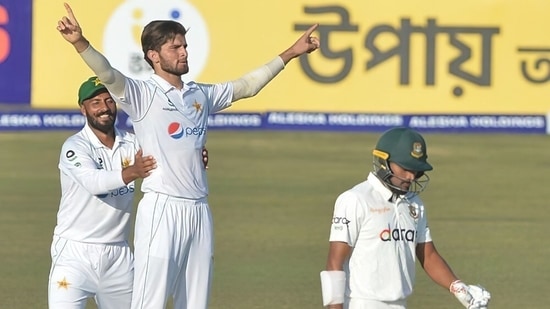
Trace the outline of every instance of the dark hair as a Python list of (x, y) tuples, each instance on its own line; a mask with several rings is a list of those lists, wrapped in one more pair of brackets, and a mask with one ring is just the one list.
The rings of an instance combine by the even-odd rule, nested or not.
[(141, 43), (145, 61), (152, 67), (153, 67), (151, 60), (147, 56), (147, 52), (150, 50), (160, 51), (161, 46), (170, 40), (174, 39), (177, 34), (184, 35), (188, 32), (187, 31), (184, 26), (177, 22), (172, 20), (155, 20), (146, 25), (143, 30), (141, 37)]

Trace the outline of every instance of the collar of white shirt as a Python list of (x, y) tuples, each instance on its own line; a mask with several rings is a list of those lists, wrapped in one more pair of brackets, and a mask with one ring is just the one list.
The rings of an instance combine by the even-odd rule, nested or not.
[[(152, 73), (151, 78), (151, 79), (158, 87), (162, 89), (162, 90), (165, 94), (172, 90), (176, 89), (174, 86), (169, 83), (164, 79), (158, 75)], [(181, 91), (184, 92), (188, 90), (196, 87), (196, 86), (194, 82), (186, 83), (182, 81), (183, 85), (183, 87)]]
[(375, 175), (371, 172), (368, 176), (367, 178), (367, 182), (372, 185), (372, 186), (375, 190), (376, 191), (380, 193), (384, 199), (385, 200), (389, 201), (392, 197), (394, 195), (392, 191), (391, 190), (387, 188), (387, 186), (383, 184), (381, 180)]
[[(106, 147), (99, 139), (92, 130), (88, 124), (87, 120), (86, 119), (86, 123), (83, 129), (85, 133), (88, 137), (88, 139), (92, 145), (96, 148), (102, 148)], [(115, 127), (115, 142), (112, 149), (116, 148), (117, 144), (123, 139), (123, 136), (121, 131)]]

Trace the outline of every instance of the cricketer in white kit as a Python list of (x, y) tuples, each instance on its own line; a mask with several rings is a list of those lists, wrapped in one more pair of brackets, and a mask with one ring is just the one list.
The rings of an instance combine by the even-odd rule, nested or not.
[[(404, 305), (406, 297), (412, 293), (415, 274), (415, 249), (417, 242), (431, 241), (430, 231), (427, 225), (422, 202), (415, 196), (408, 200), (405, 196), (392, 199), (392, 192), (383, 185), (375, 175), (370, 174), (366, 180), (343, 193), (336, 199), (329, 241), (346, 243), (353, 248), (353, 253), (344, 267), (344, 271), (349, 274), (349, 295), (350, 299), (382, 300)], [(403, 267), (390, 267), (386, 265), (400, 265)]]
[(143, 197), (138, 206), (135, 228), (135, 273), (132, 309), (164, 309), (170, 296), (174, 298), (174, 308), (204, 309), (208, 307), (213, 261), (213, 225), (211, 212), (207, 201), (208, 187), (205, 170), (202, 166), (201, 151), (206, 142), (208, 115), (228, 108), (232, 102), (254, 96), (280, 72), (290, 60), (319, 48), (319, 40), (311, 35), (318, 25), (313, 25), (291, 46), (271, 61), (233, 81), (213, 84), (183, 82), (181, 76), (189, 71), (186, 34), (187, 30), (178, 22), (171, 20), (153, 20), (144, 27), (141, 38), (144, 58), (153, 69), (154, 73), (148, 81), (136, 80), (125, 76), (111, 66), (107, 59), (88, 42), (70, 7), (66, 5), (68, 17), (63, 17), (58, 23), (57, 29), (66, 40), (70, 42), (86, 63), (104, 82), (119, 105), (132, 119), (136, 134), (145, 154), (154, 156), (158, 162), (158, 167), (142, 184)]
[(140, 177), (145, 177), (154, 166), (152, 157), (142, 158), (135, 135), (115, 128), (116, 105), (104, 86), (95, 76), (83, 83), (79, 90), (79, 104), (82, 112), (86, 117), (86, 125), (77, 133), (69, 137), (63, 144), (59, 160), (61, 191), (61, 198), (51, 248), (52, 261), (48, 286), (48, 305), (53, 309), (85, 308), (89, 298), (94, 298), (98, 307), (102, 309), (130, 308), (133, 280), (133, 257), (128, 242), (128, 238), (135, 186), (134, 180)]
[[(145, 194), (139, 204), (136, 218), (135, 241), (135, 263), (134, 308), (147, 308), (151, 304), (155, 304), (154, 308), (164, 308), (166, 301), (173, 291), (182, 297), (175, 297), (174, 304), (175, 308), (206, 308), (212, 274), (213, 244), (213, 224), (210, 209), (207, 202), (208, 188), (206, 173), (202, 163), (201, 150), (206, 141), (208, 115), (231, 106), (232, 89), (228, 83), (214, 86), (187, 82), (182, 90), (176, 89), (154, 74), (149, 81), (138, 81), (127, 78), (124, 98), (117, 101), (122, 109), (127, 112), (134, 121), (134, 128), (142, 146), (149, 153), (158, 155), (158, 169), (142, 183), (142, 189)], [(187, 283), (178, 278), (183, 270)]]
[(479, 286), (465, 284), (459, 280), (435, 248), (427, 222), (425, 207), (418, 194), (424, 190), (430, 178), (424, 173), (433, 169), (427, 161), (426, 143), (420, 133), (405, 127), (397, 127), (384, 132), (378, 141), (373, 154), (373, 170), (364, 181), (339, 195), (335, 203), (329, 238), (330, 245), (326, 268), (321, 274), (323, 304), (332, 309), (406, 309), (406, 301), (413, 291), (415, 276), (415, 265), (417, 258), (431, 279), (444, 288), (448, 288), (467, 309), (487, 308), (491, 296), (489, 292)]

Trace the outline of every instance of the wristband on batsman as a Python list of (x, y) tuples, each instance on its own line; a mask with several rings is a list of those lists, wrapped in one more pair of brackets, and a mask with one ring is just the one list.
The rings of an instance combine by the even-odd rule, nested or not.
[(321, 281), (323, 302), (323, 306), (342, 304), (344, 303), (345, 286), (346, 280), (346, 276), (344, 271), (323, 271), (320, 273)]

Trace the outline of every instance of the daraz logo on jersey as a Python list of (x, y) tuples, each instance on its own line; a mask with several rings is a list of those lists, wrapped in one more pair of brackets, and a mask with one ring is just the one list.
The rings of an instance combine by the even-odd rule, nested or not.
[(174, 122), (173, 122), (169, 124), (168, 129), (168, 134), (174, 139), (179, 139), (185, 136), (185, 137), (190, 136), (201, 136), (205, 134), (207, 130), (206, 127), (183, 127), (180, 123)]
[(333, 217), (332, 222), (332, 228), (335, 230), (340, 231), (344, 230), (344, 226), (347, 226), (351, 221), (349, 220), (345, 217)]
[(392, 229), (388, 223), (388, 228), (383, 230), (382, 231), (379, 235), (380, 239), (383, 241), (403, 241), (414, 242), (416, 237), (416, 232), (417, 231), (408, 229), (410, 230), (396, 228)]

